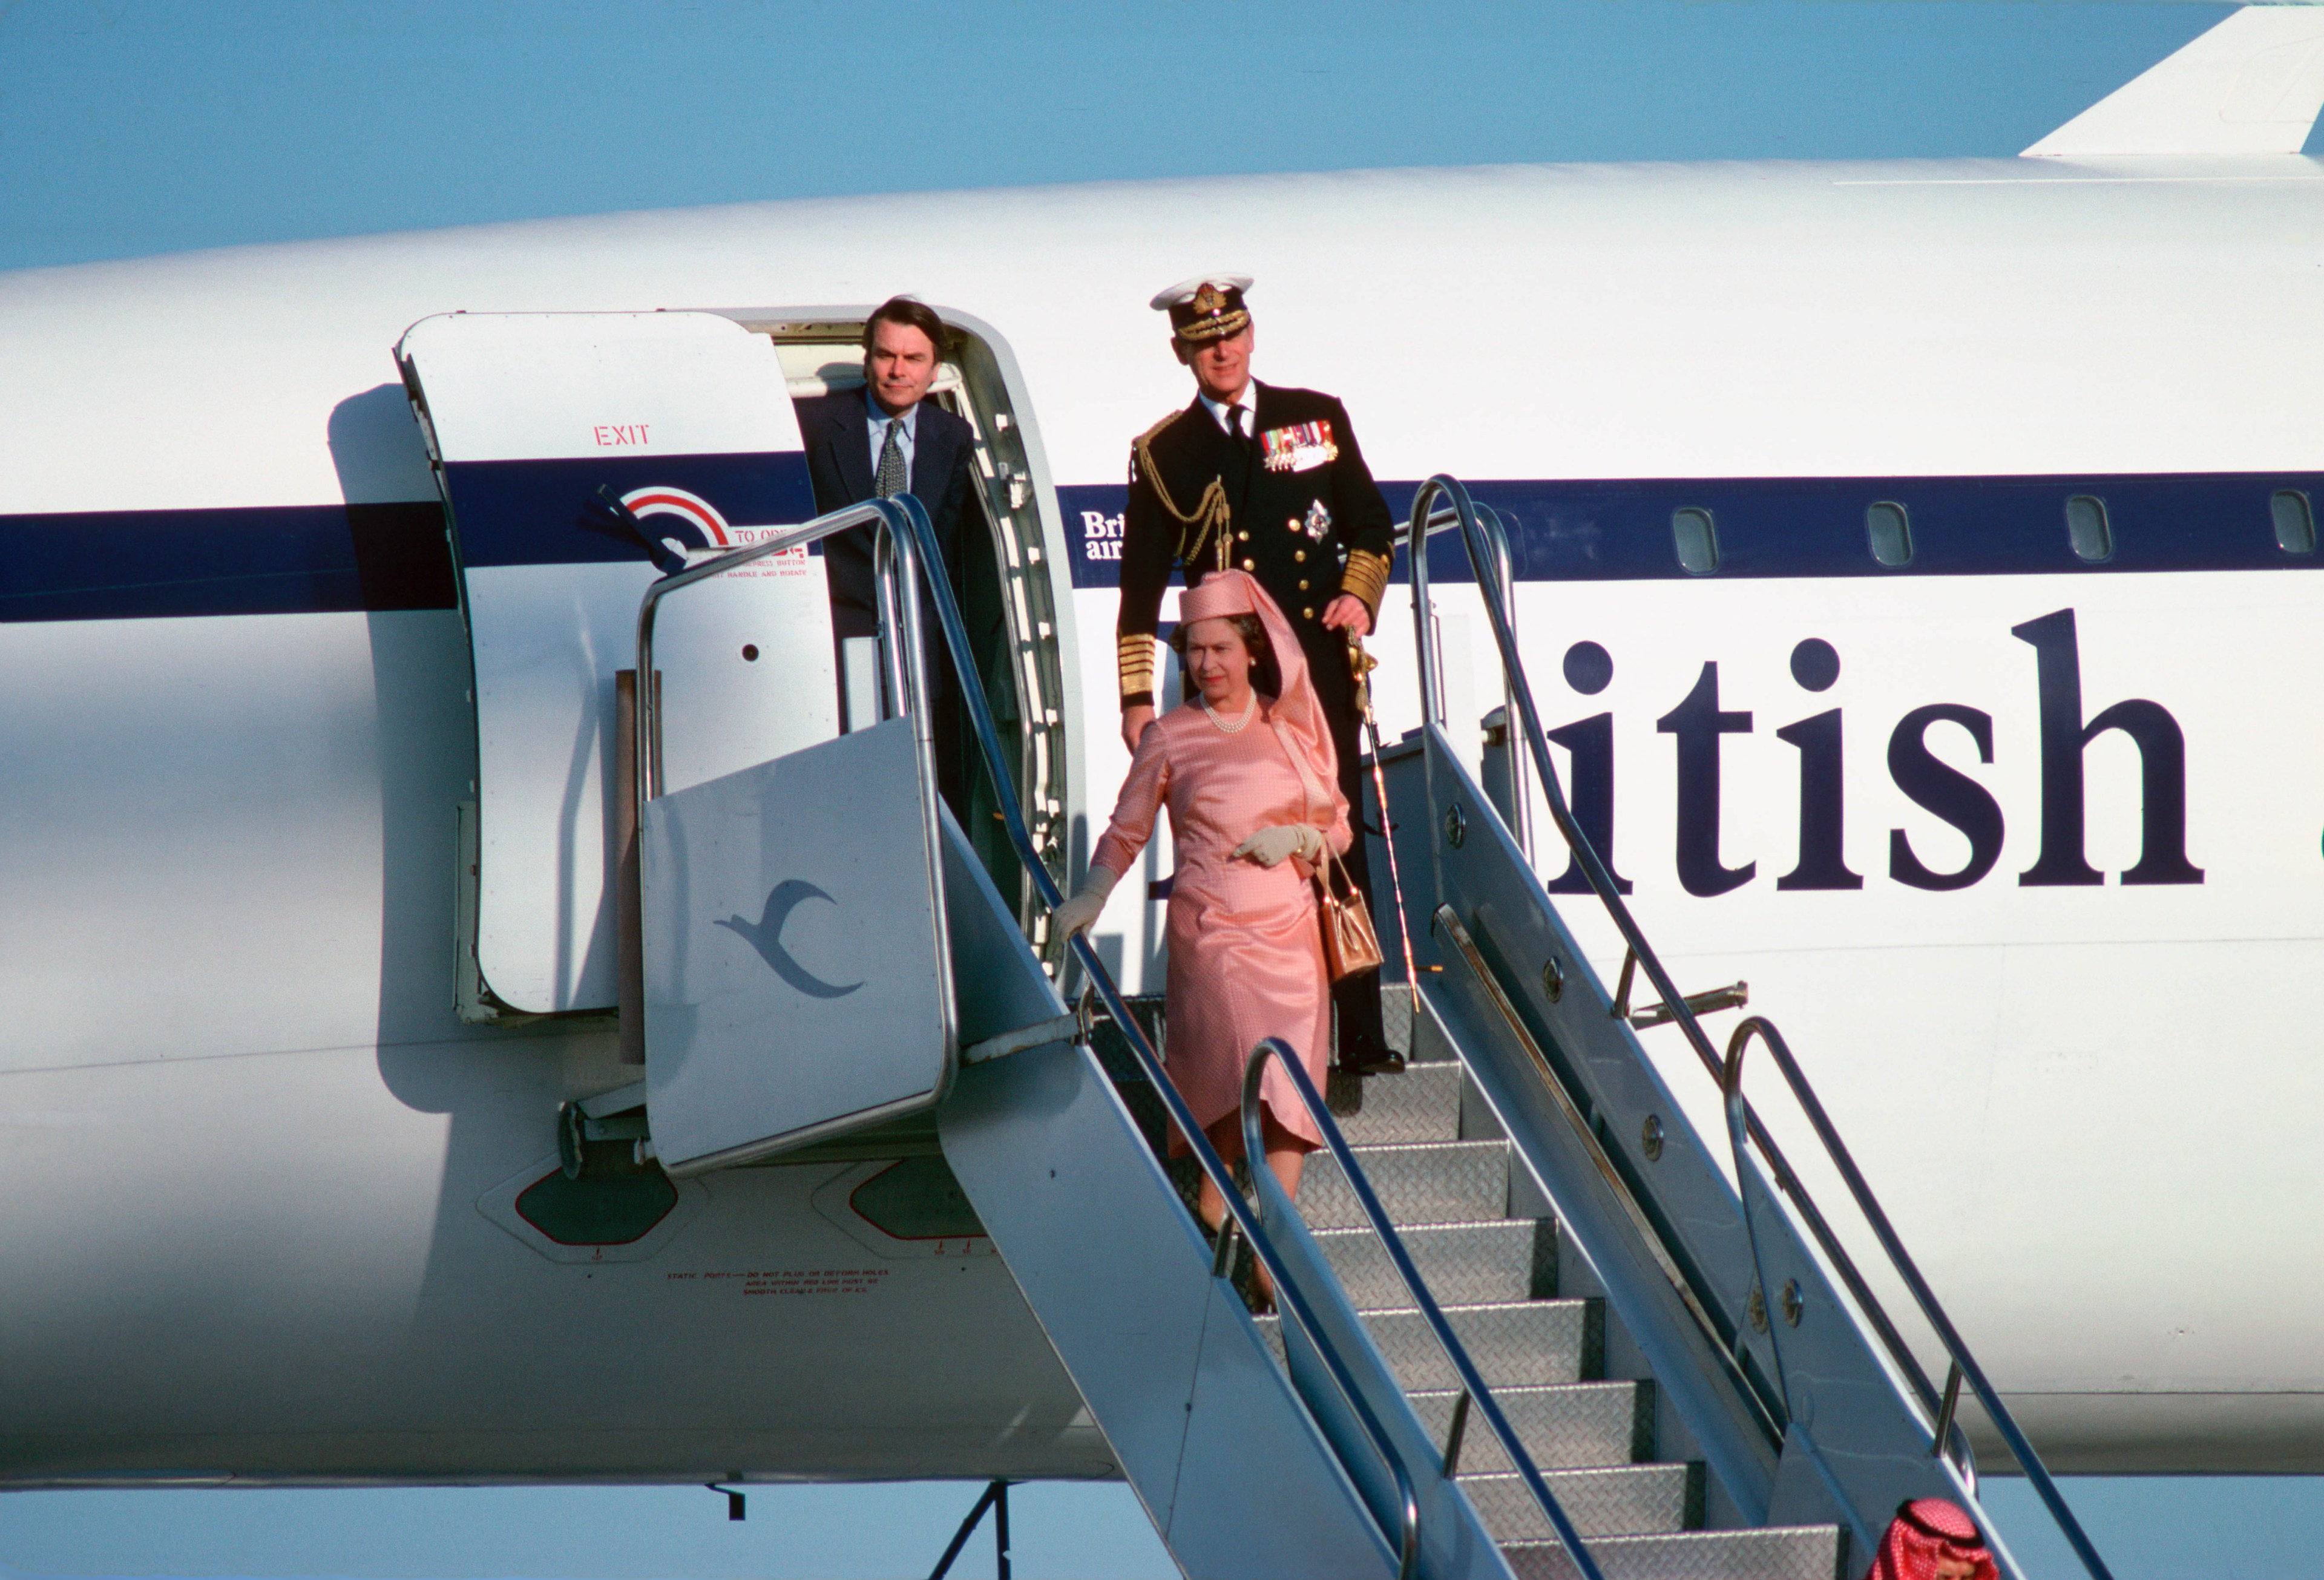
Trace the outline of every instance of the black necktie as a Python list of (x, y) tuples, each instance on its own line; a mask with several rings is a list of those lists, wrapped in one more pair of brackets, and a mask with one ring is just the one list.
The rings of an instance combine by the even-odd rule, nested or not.
[(1243, 409), (1236, 404), (1227, 409), (1228, 430), (1230, 436), (1235, 442), (1238, 450), (1247, 454), (1249, 439), (1242, 430)]

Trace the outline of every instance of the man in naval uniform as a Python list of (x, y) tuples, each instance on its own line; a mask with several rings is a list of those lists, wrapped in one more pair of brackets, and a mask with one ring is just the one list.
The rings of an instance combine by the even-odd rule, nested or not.
[[(1174, 565), (1191, 586), (1209, 571), (1233, 566), (1252, 574), (1292, 620), (1331, 724), (1342, 788), (1352, 810), (1363, 807), (1351, 642), (1372, 629), (1392, 562), (1393, 520), (1360, 454), (1344, 408), (1335, 398), (1314, 391), (1260, 384), (1249, 375), (1254, 328), (1243, 299), (1250, 278), (1221, 274), (1187, 280), (1157, 294), (1149, 305), (1170, 315), (1174, 354), (1195, 376), (1197, 398), (1134, 441), (1121, 548), (1118, 649), (1123, 739), (1131, 750), (1155, 715), (1155, 645), (1160, 603)], [(1333, 988), (1340, 1067), (1358, 1074), (1402, 1069), (1383, 1036), (1378, 973), (1361, 973)], [(1360, 835), (1348, 852), (1345, 866), (1369, 902), (1370, 892), (1365, 841)]]

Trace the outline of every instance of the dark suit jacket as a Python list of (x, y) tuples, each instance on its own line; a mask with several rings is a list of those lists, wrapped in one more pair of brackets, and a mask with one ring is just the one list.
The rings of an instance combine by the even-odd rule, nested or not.
[[(1321, 626), (1322, 612), (1340, 592), (1353, 592), (1376, 614), (1392, 552), (1393, 523), (1340, 400), (1317, 391), (1256, 383), (1255, 440), (1239, 448), (1198, 400), (1144, 436), (1157, 474), (1149, 479), (1134, 447), (1120, 558), (1118, 627), (1122, 706), (1154, 705), (1149, 669), (1159, 607), (1173, 568), (1181, 569), (1189, 586), (1221, 562), (1215, 536), (1196, 543), (1176, 512), (1194, 512), (1214, 481), (1227, 501), (1226, 562), (1249, 571), (1277, 602), (1299, 636), (1326, 711), (1339, 716), (1351, 697), (1343, 639)], [(1290, 452), (1327, 431), (1333, 454), (1327, 461), (1320, 446)], [(1268, 465), (1268, 440), (1285, 447), (1279, 469)]]
[[(961, 524), (969, 506), (971, 430), (969, 423), (928, 400), (921, 402), (914, 426), (914, 452), (908, 489), (927, 508), (944, 556), (945, 573), (956, 597), (961, 593)], [(861, 389), (798, 401), (797, 408), (818, 513), (826, 513), (873, 497), (876, 491), (869, 443), (867, 394)], [(825, 540), (824, 556), (837, 638), (876, 635), (877, 610), (872, 528), (862, 527)]]

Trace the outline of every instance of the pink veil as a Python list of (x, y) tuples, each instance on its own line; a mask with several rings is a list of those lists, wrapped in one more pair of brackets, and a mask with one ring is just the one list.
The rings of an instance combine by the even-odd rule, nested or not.
[(1273, 649), (1281, 685), (1272, 713), (1307, 790), (1312, 807), (1328, 825), (1335, 801), (1338, 769), (1335, 748), (1297, 636), (1277, 604), (1252, 576), (1238, 568), (1213, 572), (1182, 595), (1179, 616), (1182, 626), (1200, 620), (1249, 614), (1258, 617)]

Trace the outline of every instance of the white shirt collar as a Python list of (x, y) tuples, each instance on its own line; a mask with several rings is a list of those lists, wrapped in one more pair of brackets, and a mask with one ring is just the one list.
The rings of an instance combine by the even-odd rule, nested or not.
[[(1258, 385), (1256, 380), (1249, 380), (1233, 404), (1250, 414), (1245, 423), (1245, 437), (1254, 437), (1256, 434), (1256, 400)], [(1198, 398), (1223, 431), (1231, 431), (1227, 418), (1228, 403), (1215, 401), (1205, 393), (1198, 393)]]

